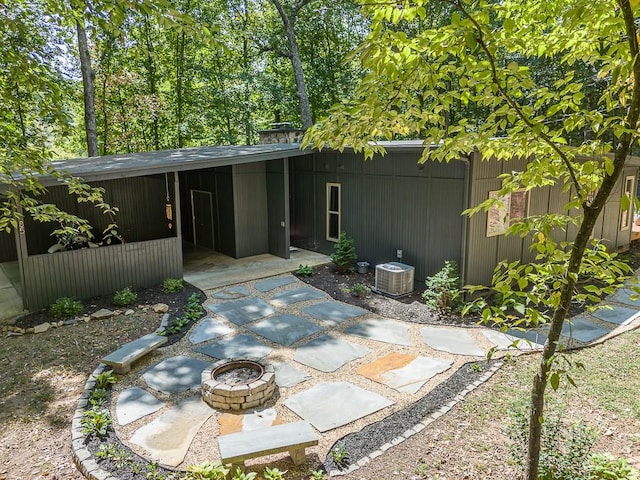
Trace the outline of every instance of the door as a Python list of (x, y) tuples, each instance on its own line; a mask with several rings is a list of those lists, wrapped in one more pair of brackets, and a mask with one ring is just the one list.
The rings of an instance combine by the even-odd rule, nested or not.
[(210, 192), (192, 189), (190, 192), (191, 200), (193, 228), (193, 239), (195, 245), (214, 250), (214, 232), (212, 195)]

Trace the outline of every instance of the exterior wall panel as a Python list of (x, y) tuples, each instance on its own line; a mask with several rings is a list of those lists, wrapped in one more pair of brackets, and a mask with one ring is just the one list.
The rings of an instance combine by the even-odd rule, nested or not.
[(30, 256), (24, 259), (23, 271), (25, 282), (23, 297), (26, 308), (33, 309), (44, 308), (61, 296), (70, 296), (85, 298), (112, 293), (127, 286), (136, 288), (160, 283), (167, 277), (182, 277), (182, 259), (180, 238), (170, 238), (97, 248)]
[(261, 162), (233, 166), (233, 177), (235, 220), (236, 258), (267, 253), (269, 249), (268, 240), (268, 219), (265, 164)]

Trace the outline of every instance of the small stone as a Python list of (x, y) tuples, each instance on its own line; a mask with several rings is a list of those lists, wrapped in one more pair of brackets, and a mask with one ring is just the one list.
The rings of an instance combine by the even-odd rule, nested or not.
[(153, 306), (152, 308), (155, 313), (166, 313), (169, 309), (168, 304), (158, 303), (154, 305)]
[(51, 326), (52, 325), (48, 322), (45, 322), (34, 327), (33, 332), (34, 333), (42, 333), (47, 331)]
[(63, 325), (77, 325), (78, 321), (78, 319), (71, 319), (63, 322)]
[(106, 319), (112, 317), (114, 314), (114, 312), (108, 309), (101, 309), (97, 311), (93, 313), (92, 313), (90, 317), (97, 320), (102, 319)]
[(7, 331), (6, 337), (12, 337), (23, 336), (23, 333), (13, 332), (14, 331), (9, 331), (8, 333)]
[(30, 327), (26, 329), (25, 332), (26, 333), (34, 333), (34, 328), (32, 327)]
[(135, 313), (133, 309), (129, 309), (127, 310), (126, 310), (124, 314), (125, 316), (129, 316)]
[(65, 324), (65, 322), (63, 321), (59, 321), (57, 324), (58, 327), (64, 326)]

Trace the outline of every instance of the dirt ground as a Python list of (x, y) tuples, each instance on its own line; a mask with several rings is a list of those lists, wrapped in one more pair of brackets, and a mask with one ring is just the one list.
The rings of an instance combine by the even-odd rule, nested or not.
[[(123, 344), (157, 328), (161, 315), (137, 307), (134, 315), (120, 315), (104, 320), (80, 321), (77, 325), (54, 328), (40, 334), (0, 338), (0, 448), (0, 480), (77, 480), (83, 478), (72, 463), (70, 443), (71, 419), (87, 376), (94, 370), (101, 357)], [(468, 396), (462, 404), (409, 440), (391, 449), (368, 465), (344, 478), (359, 480), (373, 480), (395, 478), (442, 480), (514, 478), (514, 468), (508, 462), (507, 444), (501, 419), (487, 412), (487, 405), (505, 404), (516, 395), (526, 394), (528, 375), (518, 382), (513, 378), (514, 364), (503, 369), (486, 384)], [(351, 288), (353, 283), (372, 283), (372, 275), (335, 276), (328, 267), (321, 267), (308, 280), (310, 284), (322, 288), (337, 299), (357, 304), (386, 316), (397, 316), (400, 311), (403, 319), (423, 323), (451, 323), (452, 319), (438, 319), (416, 301), (417, 296), (396, 300), (374, 295), (361, 300), (353, 297), (344, 289)], [(602, 424), (601, 444), (614, 454), (635, 458), (640, 450), (640, 412), (633, 411), (631, 417), (613, 413), (598, 405), (589, 405), (588, 415)], [(170, 303), (158, 290), (149, 293), (148, 301)], [(633, 333), (627, 341), (640, 352), (640, 335)], [(44, 317), (27, 319), (20, 320), (23, 326), (42, 321)], [(91, 309), (106, 305), (107, 299), (94, 299)], [(172, 310), (178, 311), (185, 297), (171, 304)], [(516, 360), (534, 365), (534, 358)], [(306, 475), (284, 478), (295, 480), (310, 477)], [(603, 351), (606, 359), (609, 346), (598, 347)]]

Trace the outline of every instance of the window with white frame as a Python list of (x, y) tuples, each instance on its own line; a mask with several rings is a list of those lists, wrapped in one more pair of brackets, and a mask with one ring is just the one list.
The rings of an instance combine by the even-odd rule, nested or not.
[(338, 242), (341, 228), (341, 184), (337, 183), (326, 183), (326, 207), (327, 212), (326, 217), (326, 239), (329, 241)]
[(620, 230), (624, 230), (630, 227), (633, 211), (634, 188), (634, 184), (635, 176), (626, 176), (624, 182), (623, 196), (629, 198), (629, 203), (628, 208), (622, 209), (621, 214)]

